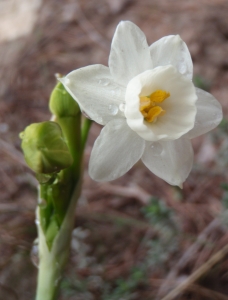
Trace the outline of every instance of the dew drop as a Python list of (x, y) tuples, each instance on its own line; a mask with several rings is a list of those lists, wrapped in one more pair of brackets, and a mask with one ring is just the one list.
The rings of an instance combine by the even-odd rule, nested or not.
[(37, 219), (36, 218), (35, 223), (38, 227), (40, 225), (40, 221)]
[(115, 89), (111, 90), (111, 96), (114, 97), (120, 97), (121, 93), (121, 88), (120, 90), (118, 86), (114, 86), (114, 88)]
[(45, 208), (47, 205), (47, 203), (45, 199), (40, 199), (39, 197), (38, 204), (41, 208)]
[(71, 81), (70, 80), (69, 78), (65, 78), (64, 83), (66, 84), (64, 85), (69, 85)]
[(94, 118), (97, 123), (102, 124), (103, 122), (103, 118), (99, 116), (95, 117), (97, 118)]
[(97, 82), (101, 85), (104, 86), (108, 86), (110, 82), (108, 79), (101, 79)]
[(187, 68), (185, 64), (184, 63), (180, 63), (178, 67), (178, 69), (181, 74), (185, 74), (187, 70)]
[(38, 243), (38, 239), (35, 239), (33, 243), (32, 248), (30, 252), (30, 258), (32, 262), (35, 267), (39, 268), (39, 252)]
[(119, 105), (119, 110), (122, 112), (124, 112), (125, 108), (125, 103), (124, 105), (123, 103)]
[(118, 112), (118, 107), (115, 105), (110, 104), (108, 108), (110, 112), (111, 115), (116, 115)]
[(158, 142), (154, 142), (151, 144), (152, 154), (154, 156), (158, 156), (163, 152), (163, 148), (161, 144)]

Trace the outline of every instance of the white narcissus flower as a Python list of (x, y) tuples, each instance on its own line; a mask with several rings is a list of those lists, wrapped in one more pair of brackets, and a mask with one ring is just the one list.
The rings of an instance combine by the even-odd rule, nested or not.
[(210, 94), (200, 89), (194, 87), (192, 82), (193, 66), (189, 50), (179, 35), (173, 35), (167, 36), (148, 46), (144, 33), (132, 22), (124, 21), (119, 24), (113, 37), (109, 59), (109, 68), (102, 65), (92, 65), (73, 71), (61, 80), (67, 90), (79, 104), (82, 110), (92, 119), (101, 125), (105, 125), (95, 143), (91, 155), (89, 166), (89, 172), (92, 178), (97, 181), (111, 181), (125, 174), (140, 158), (150, 171), (170, 184), (181, 186), (191, 171), (193, 160), (193, 151), (190, 139), (194, 138), (211, 130), (219, 124), (222, 118), (222, 111), (219, 102)]

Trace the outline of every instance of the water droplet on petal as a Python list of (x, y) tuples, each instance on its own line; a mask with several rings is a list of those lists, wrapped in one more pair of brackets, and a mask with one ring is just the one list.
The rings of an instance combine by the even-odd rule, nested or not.
[(151, 147), (152, 151), (151, 155), (152, 154), (154, 156), (159, 156), (163, 151), (163, 146), (158, 142), (153, 142), (150, 147)]
[(178, 67), (178, 69), (181, 74), (185, 74), (187, 70), (187, 68), (185, 64), (184, 63), (180, 63)]
[(101, 85), (104, 86), (108, 86), (110, 82), (108, 79), (101, 79), (97, 82)]
[(111, 90), (111, 96), (114, 97), (120, 97), (121, 93), (121, 88), (120, 90), (118, 86), (115, 86), (113, 90)]
[(102, 124), (103, 122), (103, 118), (99, 116), (98, 116), (95, 118), (94, 119), (97, 123)]
[(116, 115), (118, 112), (118, 107), (115, 105), (110, 104), (108, 108), (110, 112), (111, 115)]
[(69, 85), (71, 81), (70, 80), (69, 78), (65, 78), (64, 83), (66, 84), (64, 85)]
[(40, 221), (37, 219), (36, 218), (35, 223), (38, 227), (40, 225)]
[(32, 248), (30, 252), (30, 257), (32, 262), (34, 266), (38, 268), (39, 266), (39, 252), (38, 243), (38, 239), (35, 239), (33, 243)]
[(119, 105), (119, 110), (122, 112), (124, 112), (125, 108), (125, 103), (124, 105), (123, 103)]

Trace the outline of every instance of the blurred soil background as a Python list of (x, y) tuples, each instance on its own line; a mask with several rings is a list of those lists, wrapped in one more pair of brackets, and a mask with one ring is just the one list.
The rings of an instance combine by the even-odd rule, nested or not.
[(0, 0), (0, 275), (0, 300), (34, 300), (37, 271), (36, 266), (37, 258), (35, 217), (36, 197), (36, 181), (31, 171), (26, 167), (21, 152), (19, 134), (28, 124), (47, 120), (51, 117), (48, 107), (49, 96), (56, 82), (55, 73), (65, 74), (74, 69), (91, 64), (107, 64), (111, 40), (117, 24), (122, 20), (131, 20), (145, 32), (149, 44), (166, 35), (179, 34), (189, 47), (194, 64), (194, 80), (196, 85), (212, 93), (222, 104), (224, 111), (224, 119), (221, 125), (212, 132), (193, 140), (195, 155), (194, 167), (182, 190), (169, 185), (152, 174), (140, 163), (118, 180), (108, 183), (98, 184), (90, 179), (87, 172), (88, 162), (93, 143), (102, 128), (93, 123), (85, 154), (85, 172), (83, 190), (75, 216), (75, 228), (73, 235), (71, 255), (61, 286), (60, 300), (114, 300), (163, 299), (228, 300), (228, 171), (228, 0), (222, 0), (95, 0), (7, 0)]

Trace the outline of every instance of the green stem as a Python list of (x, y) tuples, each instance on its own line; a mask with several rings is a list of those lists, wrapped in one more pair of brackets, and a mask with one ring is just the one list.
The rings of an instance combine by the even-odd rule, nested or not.
[(41, 259), (39, 266), (38, 281), (36, 300), (55, 300), (58, 292), (57, 285), (58, 287), (58, 281), (61, 277), (61, 273), (59, 267), (58, 268), (58, 263), (55, 259), (55, 257), (52, 257), (51, 253), (46, 253), (45, 258), (46, 259)]
[(88, 119), (85, 119), (84, 123), (83, 124), (81, 133), (82, 137), (81, 144), (82, 142), (82, 151), (84, 150), (87, 139), (91, 125), (92, 125), (93, 121)]
[(81, 190), (81, 184), (82, 180), (80, 180), (76, 186), (71, 199), (66, 215), (59, 231), (53, 243), (51, 250), (50, 251), (47, 245), (46, 240), (42, 227), (40, 225), (40, 207), (37, 208), (37, 222), (39, 241), (39, 257), (40, 261), (39, 264), (38, 283), (36, 296), (36, 300), (55, 300), (57, 295), (62, 274), (64, 268), (68, 258), (70, 246), (71, 236), (72, 228), (73, 230), (75, 209)]
[(81, 139), (80, 141), (81, 131), (81, 115), (80, 113), (75, 117), (68, 117), (56, 118), (56, 122), (61, 126), (67, 144), (74, 161), (73, 165), (71, 166), (72, 174), (76, 182), (79, 179), (80, 175), (80, 167), (82, 154)]
[(88, 135), (89, 131), (93, 121), (89, 119), (86, 118), (84, 121), (81, 132), (81, 139), (82, 151), (84, 150)]
[[(75, 187), (70, 200), (66, 199), (62, 199), (69, 202), (66, 213), (60, 228), (53, 242), (51, 249), (48, 248), (45, 234), (42, 227), (40, 218), (42, 215), (40, 212), (41, 208), (38, 207), (37, 212), (39, 243), (39, 259), (40, 257), (38, 280), (37, 293), (36, 300), (55, 300), (57, 296), (59, 285), (64, 267), (67, 261), (70, 247), (71, 233), (73, 228), (75, 208), (80, 195), (82, 178), (83, 176), (82, 160), (84, 148), (91, 124), (91, 120), (86, 120), (81, 133), (81, 114), (79, 114), (73, 118), (71, 117), (56, 118), (55, 120), (61, 127), (65, 138), (74, 161), (73, 165), (68, 169), (65, 170), (72, 176)], [(57, 194), (55, 195), (54, 203), (56, 201)], [(59, 195), (61, 198), (61, 193)]]

